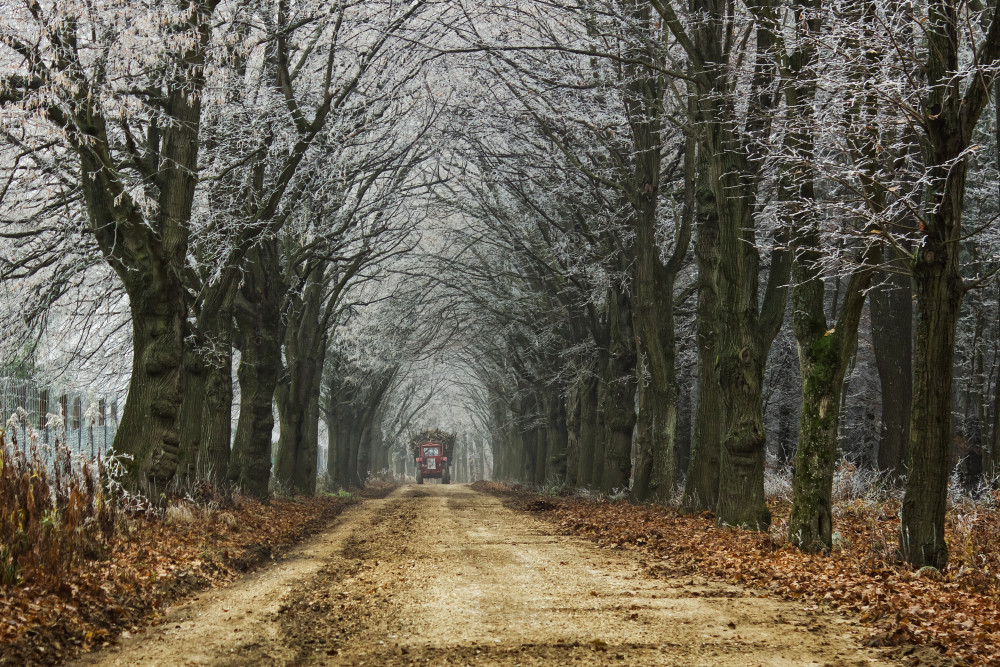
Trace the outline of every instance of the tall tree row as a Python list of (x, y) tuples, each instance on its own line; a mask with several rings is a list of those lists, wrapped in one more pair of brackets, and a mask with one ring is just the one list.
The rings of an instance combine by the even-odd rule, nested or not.
[[(470, 287), (468, 297), (487, 332), (475, 360), (488, 391), (499, 473), (513, 478), (630, 492), (635, 500), (668, 500), (675, 479), (684, 478), (686, 507), (714, 509), (718, 522), (762, 528), (771, 522), (762, 490), (768, 445), (764, 398), (767, 360), (790, 306), (802, 388), (790, 539), (805, 549), (830, 549), (832, 488), (850, 396), (846, 382), (856, 362), (861, 328), (874, 334), (874, 374), (883, 394), (880, 433), (870, 462), (907, 477), (900, 551), (911, 563), (941, 566), (946, 556), (943, 531), (948, 477), (955, 462), (953, 411), (961, 406), (979, 443), (988, 410), (981, 389), (959, 392), (952, 383), (957, 335), (965, 292), (991, 285), (996, 261), (968, 260), (991, 238), (989, 213), (981, 207), (965, 225), (967, 174), (995, 175), (995, 166), (976, 154), (993, 141), (984, 127), (998, 58), (993, 8), (948, 1), (926, 5), (718, 2), (653, 2), (499, 3), (493, 9), (513, 20), (500, 39), (474, 21), (461, 36), (495, 78), (481, 125), (468, 129), (462, 169), (476, 163), (476, 176), (463, 184), (471, 215), (503, 249), (501, 256), (462, 256), (463, 273), (480, 272), (491, 290)], [(677, 363), (675, 303), (686, 303), (681, 319), (693, 317), (698, 352), (688, 391), (695, 395), (692, 450), (687, 470), (674, 476), (677, 394), (670, 371)], [(567, 421), (552, 417), (536, 390), (558, 378)], [(576, 478), (539, 474), (565, 455)], [(979, 314), (970, 325), (974, 351), (987, 325)], [(983, 356), (967, 365), (973, 377), (989, 376)], [(911, 333), (908, 294), (916, 299), (916, 327)], [(990, 446), (980, 443), (977, 456), (992, 462)], [(694, 258), (686, 251), (688, 229), (694, 233)], [(539, 263), (555, 280), (534, 278)], [(573, 320), (588, 319), (579, 338)], [(544, 343), (550, 354), (526, 355)], [(583, 271), (560, 256), (591, 265)]]
[[(129, 3), (11, 3), (4, 25), (0, 100), (8, 114), (5, 141), (27, 159), (6, 166), (15, 186), (3, 193), (13, 213), (6, 225), (14, 238), (29, 238), (85, 219), (84, 231), (119, 280), (130, 307), (132, 371), (114, 450), (126, 456), (126, 487), (159, 495), (173, 482), (200, 476), (222, 484), (231, 479), (250, 493), (267, 495), (271, 463), (272, 403), (282, 369), (282, 350), (299, 351), (301, 333), (285, 323), (314, 315), (317, 301), (334, 302), (362, 265), (398, 248), (407, 223), (386, 199), (382, 211), (371, 202), (389, 180), (397, 197), (423, 177), (413, 173), (423, 130), (435, 117), (420, 92), (420, 49), (397, 49), (399, 39), (419, 39), (433, 27), (423, 19), (430, 3), (375, 3), (360, 11), (342, 4), (273, 2), (231, 3), (215, 0), (133, 6)], [(17, 197), (39, 198), (31, 177), (52, 163), (69, 194), (61, 209), (16, 210)], [(230, 456), (232, 348), (240, 350), (241, 411)], [(415, 110), (426, 121), (403, 128), (391, 120)], [(75, 250), (63, 239), (55, 260), (71, 264)], [(314, 317), (315, 328), (331, 326), (335, 305)], [(291, 465), (309, 467), (307, 455)], [(309, 224), (288, 225), (306, 216)]]

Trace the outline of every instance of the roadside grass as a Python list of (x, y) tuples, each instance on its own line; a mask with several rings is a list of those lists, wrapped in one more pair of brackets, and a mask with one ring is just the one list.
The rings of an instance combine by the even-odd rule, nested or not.
[[(889, 478), (843, 462), (836, 472), (834, 507), (834, 546), (829, 554), (804, 554), (790, 544), (786, 531), (791, 499), (782, 492), (768, 498), (774, 518), (770, 532), (716, 527), (713, 513), (683, 514), (677, 506), (634, 505), (585, 490), (570, 496), (549, 493), (541, 494), (521, 486), (479, 481), (472, 488), (503, 497), (511, 508), (532, 513), (552, 523), (563, 533), (586, 537), (608, 548), (634, 551), (652, 574), (663, 576), (702, 575), (746, 586), (764, 597), (774, 596), (835, 609), (854, 617), (870, 628), (869, 643), (874, 646), (898, 646), (903, 659), (915, 644), (936, 648), (943, 664), (1000, 665), (1000, 493), (989, 483), (967, 491), (956, 484), (952, 489), (946, 530), (950, 553), (949, 565), (942, 572), (930, 568), (914, 569), (900, 560), (897, 554), (901, 493)], [(779, 491), (786, 487), (779, 479), (768, 486)]]
[[(73, 462), (64, 448), (54, 448), (56, 462), (50, 473), (38, 455), (38, 443), (9, 443), (0, 437), (0, 665), (56, 664), (79, 653), (104, 645), (152, 621), (166, 604), (210, 586), (221, 585), (270, 560), (305, 537), (319, 530), (368, 491), (310, 498), (276, 498), (266, 505), (233, 492), (218, 493), (201, 483), (176, 492), (163, 508), (156, 508), (139, 497), (128, 496), (116, 486), (107, 460), (92, 466)], [(389, 493), (378, 484), (370, 493)]]

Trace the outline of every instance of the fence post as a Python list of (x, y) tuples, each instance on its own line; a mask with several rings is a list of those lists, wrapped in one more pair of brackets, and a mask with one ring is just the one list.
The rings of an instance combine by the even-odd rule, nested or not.
[(102, 428), (102, 435), (103, 443), (101, 451), (102, 455), (107, 451), (107, 433), (106, 410), (106, 399), (101, 398), (98, 403), (98, 426)]
[(39, 394), (39, 429), (42, 434), (42, 439), (44, 444), (49, 444), (49, 430), (47, 424), (47, 415), (49, 408), (49, 389), (42, 389)]
[[(63, 420), (63, 433), (64, 441), (63, 445), (68, 448), (69, 446), (69, 436), (68, 436), (70, 424), (69, 417), (69, 412), (68, 395), (64, 393), (60, 396), (59, 402), (60, 406), (60, 414)], [(58, 440), (58, 433), (55, 439)]]
[(73, 402), (73, 407), (72, 424), (77, 433), (77, 450), (79, 454), (83, 455), (82, 434), (82, 402), (80, 396), (75, 396)]

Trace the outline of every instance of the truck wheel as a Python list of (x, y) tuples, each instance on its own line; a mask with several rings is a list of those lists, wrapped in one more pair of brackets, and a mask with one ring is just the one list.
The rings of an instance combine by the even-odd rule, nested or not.
[(424, 482), (422, 472), (418, 470), (416, 473), (416, 480), (417, 484), (423, 484)]

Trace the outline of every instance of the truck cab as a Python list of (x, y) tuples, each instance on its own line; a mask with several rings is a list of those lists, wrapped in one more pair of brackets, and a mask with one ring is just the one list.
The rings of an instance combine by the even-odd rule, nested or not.
[(425, 478), (440, 478), (444, 484), (450, 484), (450, 473), (448, 469), (448, 460), (444, 453), (443, 445), (436, 443), (425, 443), (417, 446), (416, 467), (416, 480), (418, 484), (423, 484)]

